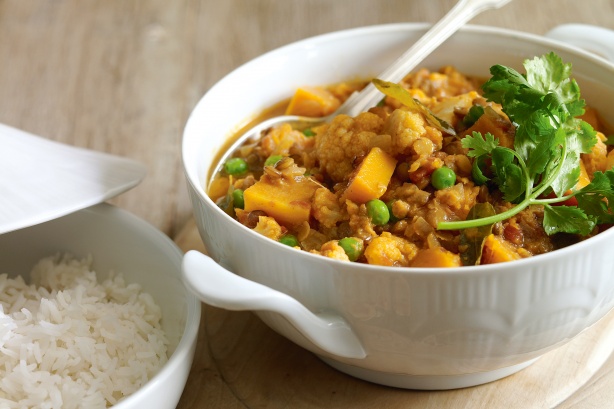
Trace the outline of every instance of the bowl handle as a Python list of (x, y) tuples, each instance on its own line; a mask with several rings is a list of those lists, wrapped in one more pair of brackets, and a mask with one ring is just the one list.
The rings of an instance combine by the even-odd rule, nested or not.
[(185, 283), (203, 302), (223, 309), (239, 311), (243, 310), (262, 311), (269, 311), (281, 314), (291, 323), (310, 341), (323, 350), (336, 356), (347, 358), (362, 359), (366, 357), (366, 353), (361, 344), (349, 325), (342, 317), (329, 314), (314, 314), (303, 305), (295, 299), (281, 292), (239, 276), (225, 269), (209, 257), (192, 249), (185, 254), (182, 265), (182, 275)]
[(556, 27), (545, 34), (545, 36), (562, 42), (568, 44), (576, 46), (605, 58), (614, 62), (614, 31), (606, 28), (585, 24), (564, 24)]

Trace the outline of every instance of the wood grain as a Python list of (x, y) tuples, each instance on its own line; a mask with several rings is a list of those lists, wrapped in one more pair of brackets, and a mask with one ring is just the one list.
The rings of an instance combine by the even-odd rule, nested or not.
[[(180, 242), (185, 249), (202, 246), (191, 221), (191, 209), (184, 183), (180, 152), (181, 131), (195, 103), (216, 81), (241, 64), (269, 50), (309, 36), (357, 26), (409, 21), (434, 22), (455, 3), (451, 0), (184, 0), (178, 1), (156, 0), (0, 0), (0, 122), (55, 140), (134, 158), (149, 167), (148, 178), (138, 187), (112, 201), (144, 219)], [(609, 359), (612, 330), (612, 317), (584, 333), (578, 340), (545, 357), (526, 370), (500, 382), (459, 391), (431, 393), (401, 391), (362, 382), (330, 369), (313, 355), (297, 347), (268, 329), (250, 313), (231, 313), (204, 306), (198, 353), (180, 408), (282, 408), (351, 407), (498, 408), (605, 408), (614, 406), (614, 359)], [(574, 22), (594, 24), (614, 29), (614, 0), (515, 0), (503, 9), (480, 14), (472, 23), (503, 27), (542, 35), (558, 24)]]
[[(181, 131), (192, 108), (209, 87), (234, 68), (264, 52), (296, 40), (326, 32), (365, 25), (410, 21), (434, 22), (455, 3), (451, 0), (224, 0), (188, 0), (182, 1), (146, 0), (0, 0), (0, 122), (59, 141), (131, 157), (144, 163), (149, 169), (148, 177), (139, 187), (117, 198), (113, 202), (147, 220), (169, 235), (174, 236), (190, 217), (191, 211), (182, 173), (180, 153)], [(570, 22), (585, 22), (614, 28), (614, 0), (591, 0), (587, 3), (569, 0), (515, 0), (500, 10), (487, 12), (475, 18), (472, 23), (503, 27), (541, 34), (558, 24)]]

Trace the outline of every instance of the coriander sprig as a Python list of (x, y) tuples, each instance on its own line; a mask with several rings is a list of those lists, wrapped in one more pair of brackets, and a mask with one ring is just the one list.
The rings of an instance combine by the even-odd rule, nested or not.
[[(483, 85), (484, 96), (491, 101), (501, 104), (503, 110), (515, 126), (514, 149), (499, 146), (499, 141), (490, 134), (483, 135), (476, 132), (462, 139), (462, 146), (469, 149), (468, 156), (474, 158), (474, 179), (492, 182), (503, 194), (505, 200), (515, 204), (511, 209), (495, 215), (471, 220), (438, 223), (438, 230), (453, 230), (482, 226), (506, 220), (531, 205), (542, 205), (544, 209), (543, 226), (548, 235), (560, 232), (588, 235), (598, 223), (614, 223), (614, 214), (610, 205), (614, 200), (614, 171), (596, 172), (591, 183), (579, 190), (575, 190), (580, 176), (580, 153), (589, 153), (597, 141), (596, 133), (590, 125), (577, 117), (584, 113), (585, 102), (580, 97), (580, 91), (576, 81), (570, 78), (571, 64), (565, 64), (555, 52), (523, 62), (527, 74), (523, 75), (511, 68), (495, 64), (491, 69), (492, 78)], [(573, 197), (577, 198), (578, 206), (554, 205), (565, 201)], [(475, 165), (487, 163), (486, 157), (491, 164), (490, 169), (484, 169)], [(492, 172), (493, 178), (486, 177), (486, 170)], [(555, 197), (544, 198), (551, 191)]]

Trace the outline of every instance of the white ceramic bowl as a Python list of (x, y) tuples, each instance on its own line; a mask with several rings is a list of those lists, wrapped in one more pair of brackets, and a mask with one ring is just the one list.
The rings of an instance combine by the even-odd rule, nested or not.
[[(614, 306), (614, 228), (570, 248), (510, 263), (451, 269), (391, 268), (337, 261), (295, 250), (265, 238), (229, 218), (205, 194), (209, 171), (226, 138), (239, 123), (288, 96), (300, 85), (329, 84), (350, 78), (375, 76), (425, 32), (425, 24), (397, 24), (353, 29), (304, 40), (263, 55), (232, 72), (208, 91), (195, 108), (184, 130), (183, 160), (194, 212), (201, 235), (213, 260), (192, 251), (184, 257), (184, 279), (203, 301), (224, 308), (253, 310), (273, 329), (321, 357), (324, 361), (344, 372), (377, 383), (407, 388), (430, 389), (458, 388), (495, 380), (524, 368), (546, 352), (566, 342), (600, 319)], [(600, 57), (547, 38), (489, 27), (467, 26), (444, 44), (422, 64), (432, 69), (451, 64), (464, 73), (487, 77), (492, 64), (504, 64), (520, 70), (523, 60), (552, 51), (573, 64), (574, 74), (583, 90), (583, 96), (607, 118), (614, 119), (614, 65)], [(614, 42), (611, 31), (609, 39), (594, 39), (610, 51)]]
[(123, 273), (127, 283), (139, 283), (144, 291), (152, 295), (162, 311), (162, 327), (169, 340), (169, 360), (154, 377), (136, 392), (113, 406), (118, 409), (155, 408), (166, 409), (175, 408), (184, 389), (194, 356), (201, 311), (199, 300), (185, 288), (180, 275), (180, 267), (183, 254), (169, 238), (149, 224), (127, 212), (107, 204), (101, 204), (46, 223), (0, 235), (0, 274), (7, 273), (12, 276), (19, 273), (27, 277), (31, 269), (38, 260), (55, 254), (68, 252), (78, 257), (93, 256), (93, 269), (101, 280), (112, 270)]

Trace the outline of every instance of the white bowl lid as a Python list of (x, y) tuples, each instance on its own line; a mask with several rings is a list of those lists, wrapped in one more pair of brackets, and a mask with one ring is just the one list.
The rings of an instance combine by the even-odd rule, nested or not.
[(0, 234), (16, 230), (51, 220), (110, 199), (139, 184), (146, 174), (146, 170), (144, 166), (132, 160), (90, 150), (75, 147), (42, 138), (0, 123)]

